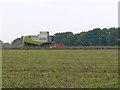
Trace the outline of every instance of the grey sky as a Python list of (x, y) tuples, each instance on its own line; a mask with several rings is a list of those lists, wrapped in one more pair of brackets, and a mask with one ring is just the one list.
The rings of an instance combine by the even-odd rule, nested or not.
[(20, 37), (26, 35), (31, 35), (31, 34), (35, 35), (39, 33), (41, 31), (46, 30), (44, 31), (49, 31), (51, 35), (56, 34), (54, 33), (61, 32), (70, 31), (74, 33), (78, 33), (83, 31), (90, 30), (96, 28), (104, 28), (117, 27), (118, 25), (118, 1), (120, 0), (1, 0), (0, 3), (0, 39), (3, 38), (1, 39), (5, 42), (11, 42), (18, 37)]

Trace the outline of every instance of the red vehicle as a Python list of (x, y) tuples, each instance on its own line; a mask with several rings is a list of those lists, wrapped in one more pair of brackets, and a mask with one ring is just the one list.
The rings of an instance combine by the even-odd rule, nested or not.
[(64, 47), (64, 44), (54, 44), (53, 47), (57, 48), (58, 47)]

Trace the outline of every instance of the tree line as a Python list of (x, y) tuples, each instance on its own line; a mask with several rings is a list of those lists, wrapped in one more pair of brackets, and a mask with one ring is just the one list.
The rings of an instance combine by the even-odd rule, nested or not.
[(105, 29), (95, 28), (97, 29), (90, 30), (86, 32), (82, 32), (77, 34), (73, 34), (72, 32), (56, 33), (54, 36), (54, 42), (59, 44), (63, 44), (67, 46), (117, 46), (118, 44), (119, 34), (118, 36), (118, 31), (120, 31), (120, 28), (108, 28), (110, 29), (104, 28)]
[[(98, 28), (95, 28), (95, 29), (84, 32), (76, 33), (78, 34), (73, 34), (73, 32), (66, 32), (58, 33), (54, 34), (54, 43), (60, 44), (64, 44), (66, 46), (116, 46), (118, 45), (118, 41), (120, 41), (120, 28), (111, 28), (107, 29), (107, 28), (102, 29)], [(10, 45), (14, 46), (18, 45), (22, 45), (22, 37), (20, 38), (18, 38), (14, 40), (13, 41), (11, 44), (7, 43), (3, 43), (0, 39), (0, 43), (2, 43), (0, 45), (3, 44), (3, 46), (10, 46)]]

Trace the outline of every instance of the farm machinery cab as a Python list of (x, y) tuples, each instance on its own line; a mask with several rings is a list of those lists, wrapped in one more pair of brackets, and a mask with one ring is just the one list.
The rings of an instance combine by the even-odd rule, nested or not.
[(24, 46), (38, 46), (45, 47), (49, 47), (53, 44), (53, 40), (54, 36), (50, 36), (48, 31), (41, 31), (40, 34), (36, 35), (37, 36), (33, 35), (23, 36), (23, 42)]

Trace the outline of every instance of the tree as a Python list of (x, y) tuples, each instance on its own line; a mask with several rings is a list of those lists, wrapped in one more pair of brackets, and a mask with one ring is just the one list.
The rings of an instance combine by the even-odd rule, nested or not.
[(0, 49), (2, 47), (3, 43), (4, 42), (0, 40)]
[(98, 28), (95, 28), (95, 29), (87, 31), (88, 32), (82, 32), (77, 34), (73, 34), (72, 32), (56, 33), (55, 35), (54, 42), (57, 43), (65, 44), (67, 46), (114, 46), (118, 45), (117, 39), (119, 38), (118, 35), (118, 30), (120, 30), (120, 29), (116, 28), (111, 28), (107, 29), (107, 28), (102, 29)]
[(66, 32), (64, 33), (56, 33), (54, 36), (54, 42), (60, 44), (64, 44), (68, 46), (71, 46), (72, 44), (73, 39), (72, 41), (73, 37), (73, 33), (71, 32)]
[(22, 37), (20, 38), (18, 38), (14, 40), (13, 41), (11, 44), (12, 46), (21, 45), (22, 45)]
[(6, 48), (10, 47), (12, 45), (10, 43), (6, 42), (7, 43), (3, 43), (3, 47)]

